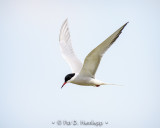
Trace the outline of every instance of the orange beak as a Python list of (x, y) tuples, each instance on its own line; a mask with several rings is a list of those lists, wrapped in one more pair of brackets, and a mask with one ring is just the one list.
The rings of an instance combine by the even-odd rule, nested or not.
[(68, 82), (64, 82), (64, 83), (61, 88), (62, 90), (62, 87)]

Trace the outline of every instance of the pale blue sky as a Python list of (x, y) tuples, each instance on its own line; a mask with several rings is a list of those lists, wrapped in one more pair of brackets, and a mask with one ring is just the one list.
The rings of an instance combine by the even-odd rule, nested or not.
[[(160, 128), (160, 82), (159, 78), (160, 74), (160, 42), (159, 38), (160, 28), (160, 2), (157, 0), (136, 0), (132, 1), (124, 0), (114, 0), (110, 1), (104, 0), (96, 0), (98, 1), (86, 0), (77, 1), (69, 0), (33, 0), (27, 1), (19, 0), (0, 0), (0, 69), (0, 128), (50, 128), (55, 127), (50, 122), (60, 120), (84, 120), (88, 121), (92, 120), (109, 122), (108, 128), (148, 128), (152, 127), (156, 128)], [(125, 23), (129, 21), (129, 23), (123, 31), (118, 39), (106, 53), (103, 58), (97, 72), (96, 77), (101, 80), (110, 83), (121, 84), (125, 86), (102, 86), (98, 88), (92, 87), (86, 87), (68, 84), (61, 90), (61, 86), (64, 81), (64, 76), (72, 71), (62, 58), (60, 53), (58, 40), (60, 27), (66, 18), (68, 18), (72, 43), (78, 57), (83, 61), (86, 55), (94, 48)], [(76, 126), (78, 128), (83, 126)]]

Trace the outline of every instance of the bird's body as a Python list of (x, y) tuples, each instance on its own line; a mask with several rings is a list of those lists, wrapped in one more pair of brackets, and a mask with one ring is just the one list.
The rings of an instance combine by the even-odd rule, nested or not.
[(63, 83), (62, 87), (67, 83), (71, 83), (79, 85), (88, 86), (94, 86), (98, 87), (101, 85), (114, 85), (112, 84), (108, 84), (99, 80), (95, 79), (95, 74), (96, 72), (102, 57), (107, 50), (115, 41), (119, 36), (124, 28), (127, 24), (127, 23), (125, 24), (121, 27), (109, 37), (94, 49), (87, 55), (85, 59), (83, 65), (81, 62), (76, 56), (72, 47), (69, 30), (68, 24), (66, 19), (62, 26), (60, 32), (59, 40), (60, 42), (60, 47), (63, 58), (64, 58), (71, 68), (73, 72), (67, 75), (66, 74), (64, 85)]
[(71, 83), (79, 85), (88, 86), (104, 85), (105, 85), (107, 84), (103, 82), (94, 78), (89, 77), (85, 76), (83, 76), (77, 73), (76, 75), (75, 73), (75, 76), (71, 78), (68, 82)]

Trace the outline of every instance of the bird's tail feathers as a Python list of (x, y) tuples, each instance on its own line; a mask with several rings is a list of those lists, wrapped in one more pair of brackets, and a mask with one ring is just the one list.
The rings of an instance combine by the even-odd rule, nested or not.
[(125, 86), (123, 85), (115, 84), (105, 83), (102, 85), (110, 85), (121, 86)]

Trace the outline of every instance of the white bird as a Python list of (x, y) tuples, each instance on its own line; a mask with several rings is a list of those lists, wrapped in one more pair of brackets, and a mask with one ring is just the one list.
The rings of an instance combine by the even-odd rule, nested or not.
[(65, 81), (61, 88), (67, 83), (71, 83), (79, 85), (88, 86), (93, 86), (98, 87), (101, 85), (112, 85), (103, 82), (99, 80), (95, 79), (95, 74), (99, 65), (100, 62), (103, 55), (106, 51), (114, 42), (119, 36), (124, 28), (127, 24), (128, 22), (121, 27), (104, 41), (89, 53), (86, 57), (83, 64), (81, 62), (76, 56), (73, 50), (71, 42), (68, 24), (67, 18), (63, 24), (60, 31), (59, 41), (60, 43), (60, 48), (63, 58), (66, 60), (70, 67), (72, 71), (73, 72), (65, 76)]

